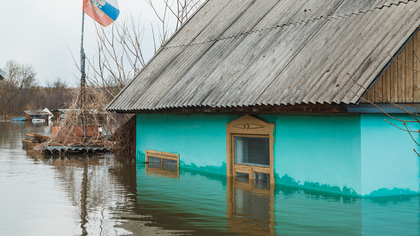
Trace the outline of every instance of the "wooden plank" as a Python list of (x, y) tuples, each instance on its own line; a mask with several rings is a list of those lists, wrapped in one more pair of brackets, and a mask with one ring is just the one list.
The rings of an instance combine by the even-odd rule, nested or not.
[(375, 91), (374, 100), (372, 100), (376, 103), (378, 103), (382, 102), (383, 94), (383, 85), (384, 75), (382, 75), (375, 84)]
[(406, 102), (408, 102), (410, 103), (414, 101), (413, 92), (414, 85), (413, 74), (413, 65), (414, 60), (413, 55), (414, 57), (413, 50), (413, 45), (414, 41), (412, 39), (408, 44), (406, 48), (407, 52), (406, 57), (406, 81), (405, 85), (406, 89)]
[(414, 37), (413, 48), (414, 52), (413, 53), (413, 63), (415, 71), (413, 75), (414, 82), (413, 93), (414, 98), (414, 102), (420, 102), (420, 61), (417, 59), (420, 58), (420, 35), (419, 33)]
[(369, 91), (369, 101), (375, 102), (373, 101), (375, 100), (376, 86), (373, 86)]
[(365, 95), (366, 96), (362, 97), (368, 101), (363, 101), (362, 99), (362, 102), (366, 102), (366, 103), (370, 102), (374, 102), (374, 96), (375, 86), (372, 86), (371, 88), (367, 90)]
[(46, 140), (50, 140), (52, 138), (50, 137), (38, 134), (25, 133), (27, 134), (24, 135), (31, 137), (42, 139)]
[(152, 150), (146, 150), (146, 153), (150, 156), (158, 158), (173, 159), (178, 159), (179, 157), (179, 155), (177, 154), (165, 152), (156, 151)]
[(397, 80), (398, 87), (397, 89), (398, 93), (397, 94), (397, 98), (396, 102), (398, 102), (405, 103), (406, 101), (405, 97), (406, 93), (405, 91), (406, 77), (406, 73), (405, 75), (406, 69), (406, 49), (405, 47), (397, 58), (398, 73)]
[(393, 102), (397, 102), (398, 96), (398, 61), (396, 60), (394, 60), (390, 67), (390, 92), (391, 90), (390, 101)]
[(233, 143), (234, 140), (233, 139), (230, 130), (230, 123), (226, 124), (226, 142), (227, 140), (226, 147), (227, 155), (226, 153), (227, 162), (226, 160), (227, 168), (227, 176), (232, 176), (233, 172), (232, 167), (233, 169), (233, 161), (232, 163), (234, 156), (233, 158), (232, 151), (233, 153), (232, 147), (234, 146)]
[(374, 102), (374, 94), (375, 86), (373, 86), (373, 87), (369, 89), (366, 93), (365, 97), (363, 98), (367, 100), (366, 102), (371, 101), (369, 102)]
[(391, 96), (390, 81), (390, 70), (391, 72), (390, 66), (385, 72), (383, 75), (383, 93), (382, 102), (386, 102), (390, 101)]

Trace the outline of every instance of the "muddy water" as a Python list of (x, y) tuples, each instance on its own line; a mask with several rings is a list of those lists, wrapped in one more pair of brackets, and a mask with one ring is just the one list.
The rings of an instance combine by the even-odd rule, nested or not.
[(21, 141), (25, 133), (51, 134), (51, 127), (45, 124), (0, 122), (0, 235), (253, 235), (420, 235), (420, 196), (408, 196), (362, 199), (276, 186), (269, 186), (263, 183), (251, 183), (243, 179), (227, 179), (226, 177), (169, 168), (161, 171), (158, 166), (117, 162), (110, 156), (30, 156), (21, 147)]

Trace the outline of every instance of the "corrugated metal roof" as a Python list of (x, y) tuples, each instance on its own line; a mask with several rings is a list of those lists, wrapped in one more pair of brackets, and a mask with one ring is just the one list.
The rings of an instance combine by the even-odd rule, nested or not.
[(5, 79), (7, 75), (6, 74), (1, 68), (0, 71), (0, 80), (1, 80)]
[(32, 116), (48, 116), (52, 113), (42, 110), (26, 110), (24, 111), (27, 115)]
[[(319, 103), (356, 104), (365, 90), (373, 81), (390, 59), (404, 44), (420, 24), (420, 2), (415, 1), (381, 0), (322, 0), (209, 0), (171, 39), (146, 66), (139, 74), (108, 106), (108, 110), (123, 111), (135, 111), (185, 107), (225, 107)], [(348, 74), (357, 79), (358, 84), (354, 83)]]

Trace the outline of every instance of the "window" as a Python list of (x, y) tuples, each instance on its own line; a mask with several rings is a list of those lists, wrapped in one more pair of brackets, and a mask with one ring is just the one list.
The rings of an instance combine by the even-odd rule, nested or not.
[(146, 165), (146, 174), (158, 175), (166, 177), (175, 178), (179, 178), (179, 155), (171, 153), (161, 152), (150, 150), (146, 150), (145, 160), (147, 164)]
[(245, 115), (227, 124), (227, 172), (228, 176), (235, 176), (241, 179), (247, 178), (250, 180), (257, 180), (272, 183), (274, 183), (273, 162), (274, 164), (273, 149), (274, 140), (273, 136), (274, 124), (268, 123), (251, 116)]
[(240, 164), (257, 165), (262, 166), (269, 167), (270, 163), (269, 162), (269, 138), (267, 137), (238, 136), (234, 135), (234, 154), (235, 164)]

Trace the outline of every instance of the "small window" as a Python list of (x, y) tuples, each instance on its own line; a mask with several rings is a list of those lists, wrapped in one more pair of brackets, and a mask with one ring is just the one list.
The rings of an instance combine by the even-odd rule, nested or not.
[(175, 178), (179, 178), (179, 155), (177, 154), (162, 152), (154, 151), (150, 150), (146, 150), (146, 174), (158, 175), (166, 177)]

